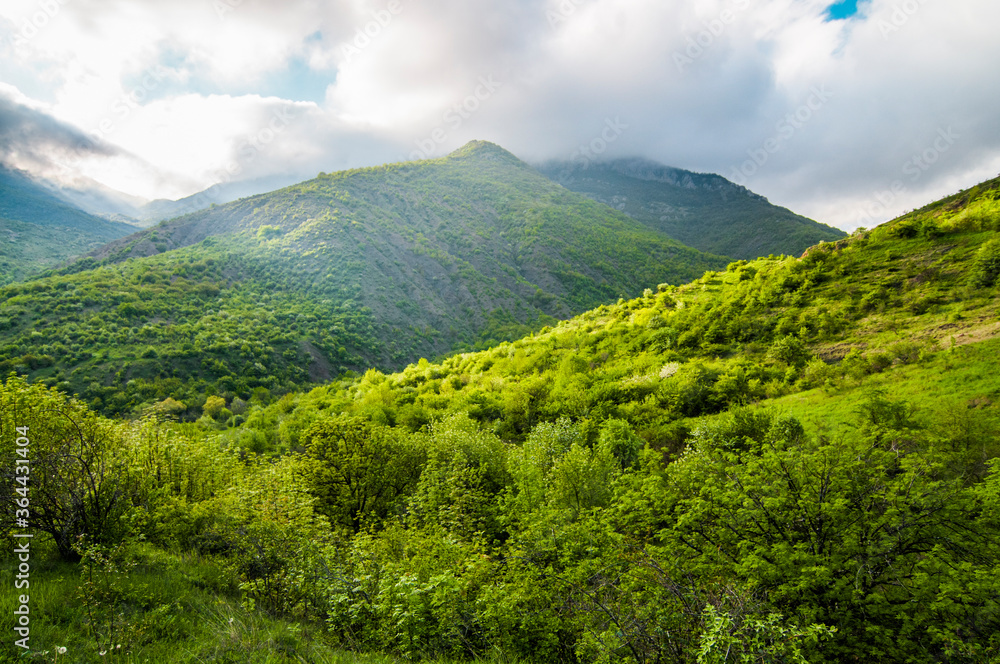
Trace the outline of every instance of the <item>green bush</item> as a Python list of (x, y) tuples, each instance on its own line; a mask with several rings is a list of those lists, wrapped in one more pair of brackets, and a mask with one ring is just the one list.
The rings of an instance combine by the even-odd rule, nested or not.
[(1000, 238), (994, 238), (983, 245), (976, 254), (970, 273), (970, 282), (973, 287), (980, 288), (989, 288), (996, 284), (1000, 271)]

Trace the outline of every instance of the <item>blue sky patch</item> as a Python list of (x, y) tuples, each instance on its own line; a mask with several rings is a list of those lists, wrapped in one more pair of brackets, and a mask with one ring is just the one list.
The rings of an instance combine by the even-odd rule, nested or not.
[(123, 78), (122, 84), (125, 90), (129, 90), (138, 103), (145, 104), (155, 100), (188, 93), (193, 93), (205, 96), (216, 94), (225, 94), (236, 96), (255, 94), (265, 97), (272, 96), (294, 101), (312, 101), (320, 104), (324, 102), (327, 87), (336, 81), (336, 69), (321, 71), (313, 69), (303, 58), (295, 57), (288, 61), (282, 69), (265, 74), (259, 78), (236, 84), (223, 85), (203, 75), (201, 68), (186, 55), (168, 49), (161, 56), (158, 64), (146, 70), (130, 73)]
[(830, 6), (828, 10), (828, 15), (831, 20), (837, 20), (849, 18), (858, 12), (858, 0), (842, 0)]
[[(293, 58), (286, 69), (265, 76), (263, 80), (256, 83), (252, 90), (263, 96), (273, 96), (296, 101), (310, 101), (321, 103), (325, 100), (326, 91), (327, 87), (336, 81), (336, 71), (318, 71), (310, 68), (307, 62), (299, 58)], [(252, 91), (248, 88), (247, 93)]]

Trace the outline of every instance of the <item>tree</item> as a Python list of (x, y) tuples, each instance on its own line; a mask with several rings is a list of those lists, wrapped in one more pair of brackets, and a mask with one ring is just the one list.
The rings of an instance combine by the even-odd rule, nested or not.
[(216, 395), (211, 395), (206, 400), (202, 408), (203, 413), (216, 420), (226, 406), (225, 399)]
[(312, 461), (307, 466), (306, 475), (312, 492), (318, 499), (318, 510), (328, 516), (333, 524), (339, 525), (355, 533), (360, 531), (363, 523), (368, 518), (383, 519), (391, 513), (400, 499), (415, 483), (419, 476), (421, 461), (419, 454), (404, 442), (397, 439), (389, 429), (360, 418), (341, 415), (337, 418), (314, 424), (304, 435), (307, 457)]
[(989, 288), (995, 284), (1000, 273), (1000, 239), (994, 238), (983, 245), (977, 252), (970, 271), (970, 279), (973, 286), (979, 288)]
[[(127, 534), (129, 528), (125, 517), (131, 508), (136, 486), (131, 473), (123, 427), (102, 419), (90, 412), (80, 403), (38, 384), (29, 386), (23, 378), (11, 377), (0, 390), (0, 445), (5, 459), (28, 459), (26, 464), (4, 464), (0, 502), (11, 524), (19, 509), (29, 509), (28, 526), (51, 535), (61, 557), (67, 560), (79, 560), (79, 553), (73, 548), (82, 535), (86, 544), (114, 544)], [(28, 472), (16, 471), (17, 465), (31, 468)], [(17, 440), (28, 440), (29, 444), (17, 445)], [(15, 494), (15, 486), (26, 490)]]
[[(837, 627), (837, 638), (809, 656), (809, 661), (846, 661), (854, 657), (928, 662), (942, 654), (941, 636), (961, 607), (934, 602), (952, 588), (989, 574), (997, 560), (995, 523), (983, 519), (980, 501), (963, 479), (948, 476), (941, 453), (919, 445), (903, 431), (888, 431), (902, 424), (899, 418), (865, 415), (874, 408), (881, 413), (886, 406), (878, 400), (861, 413), (881, 426), (864, 428), (840, 441), (808, 441), (794, 421), (764, 413), (751, 418), (739, 413), (695, 432), (689, 453), (666, 469), (668, 485), (660, 515), (662, 535), (670, 550), (703, 578), (726, 578), (765, 595), (776, 612), (797, 620)], [(977, 629), (985, 628), (999, 607), (994, 597), (990, 610), (979, 613)], [(749, 424), (750, 435), (731, 435)]]
[(801, 367), (809, 360), (809, 352), (798, 338), (789, 335), (776, 339), (768, 351), (768, 358), (792, 366)]

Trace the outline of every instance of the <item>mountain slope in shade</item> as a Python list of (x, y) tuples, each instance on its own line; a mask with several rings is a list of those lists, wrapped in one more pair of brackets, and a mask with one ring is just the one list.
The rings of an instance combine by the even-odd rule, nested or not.
[[(281, 389), (368, 367), (397, 368), (418, 359), (522, 334), (545, 324), (663, 283), (683, 283), (731, 260), (693, 250), (603, 205), (560, 187), (499, 147), (478, 141), (441, 159), (341, 172), (175, 219), (107, 245), (45, 280), (32, 283), (31, 294), (13, 289), (3, 294), (11, 305), (0, 312), (9, 321), (0, 341), (13, 347), (38, 326), (50, 325), (53, 336), (89, 339), (78, 351), (39, 350), (47, 365), (36, 369), (71, 375), (69, 386), (89, 399), (103, 398), (106, 410), (120, 413), (155, 397), (193, 398), (188, 390), (215, 384), (217, 389), (247, 395), (255, 387)], [(80, 302), (80, 310), (67, 319), (58, 307)]]
[(85, 253), (109, 241), (128, 235), (136, 230), (134, 226), (97, 217), (83, 211), (61, 199), (46, 188), (21, 172), (0, 167), (0, 284), (20, 279)]
[[(513, 306), (560, 317), (663, 281), (677, 282), (720, 263), (722, 257), (709, 257), (648, 229), (622, 214), (558, 187), (501, 147), (476, 141), (442, 159), (325, 174), (313, 180), (171, 220), (145, 232), (110, 243), (92, 254), (94, 260), (113, 263), (193, 245), (211, 237), (224, 238), (236, 251), (291, 262), (295, 272), (335, 268), (335, 281), (346, 297), (370, 297), (366, 287), (404, 285), (423, 303), (422, 314), (445, 315), (445, 319), (424, 321), (437, 329), (448, 319), (449, 301), (462, 300), (474, 311)], [(337, 272), (338, 261), (361, 260), (354, 270)]]
[(538, 167), (539, 171), (568, 188), (621, 211), (644, 224), (686, 244), (704, 251), (746, 259), (775, 254), (799, 255), (804, 249), (821, 241), (831, 241), (846, 236), (843, 232), (770, 204), (767, 199), (714, 174), (699, 174), (636, 158), (616, 160), (585, 165), (564, 161), (549, 162)]
[(148, 203), (147, 199), (126, 194), (79, 174), (71, 184), (35, 177), (36, 183), (43, 187), (66, 204), (90, 214), (107, 220), (118, 221), (137, 226), (143, 225), (138, 221), (138, 210)]

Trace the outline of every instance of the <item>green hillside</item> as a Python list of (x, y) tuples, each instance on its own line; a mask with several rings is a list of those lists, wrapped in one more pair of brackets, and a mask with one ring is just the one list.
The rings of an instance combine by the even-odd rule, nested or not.
[(57, 273), (0, 291), (0, 371), (15, 370), (77, 394), (105, 413), (125, 413), (170, 397), (189, 405), (193, 418), (208, 394), (221, 393), (246, 400), (326, 380), (350, 370), (400, 368), (420, 358), (512, 338), (605, 302), (636, 295), (649, 283), (681, 283), (728, 261), (689, 248), (645, 228), (632, 219), (553, 184), (501, 148), (477, 142), (443, 159), (322, 175), (313, 181), (179, 218), (115, 242)]
[[(436, 365), (419, 364), (387, 377), (372, 371), (360, 380), (321, 387), (311, 394), (329, 412), (349, 411), (380, 422), (418, 427), (443, 416), (464, 411), (494, 428), (505, 439), (519, 440), (539, 423), (565, 417), (599, 422), (609, 417), (625, 419), (653, 448), (667, 448), (683, 442), (689, 418), (721, 412), (731, 407), (821, 389), (832, 393), (931, 357), (949, 357), (967, 345), (1000, 337), (1000, 238), (1000, 178), (869, 231), (809, 249), (802, 258), (783, 256), (736, 262), (680, 287), (662, 286), (634, 300), (601, 307), (523, 339), (482, 352), (457, 354)], [(268, 430), (268, 442), (293, 447), (299, 440)], [(956, 398), (988, 397), (956, 387)], [(288, 400), (269, 409), (276, 414), (288, 411)], [(976, 384), (998, 380), (987, 373)], [(365, 398), (374, 389), (379, 398)]]
[(787, 209), (770, 204), (766, 199), (717, 175), (695, 173), (640, 159), (623, 159), (584, 165), (571, 162), (549, 162), (539, 167), (540, 171), (566, 187), (621, 211), (649, 227), (700, 250), (744, 259), (783, 254), (799, 255), (806, 248), (823, 241), (832, 241), (845, 236), (842, 231), (795, 214)]
[[(606, 305), (513, 342), (386, 374), (375, 369), (269, 403), (222, 394), (205, 400), (196, 423), (175, 422), (184, 409), (166, 399), (139, 421), (106, 420), (61, 393), (13, 376), (0, 389), (0, 453), (10, 459), (31, 457), (29, 521), (37, 536), (32, 542), (32, 648), (67, 647), (79, 661), (98, 661), (114, 642), (133, 662), (379, 662), (394, 661), (584, 663), (852, 662), (981, 664), (1000, 661), (1000, 381), (1000, 178), (945, 199), (873, 230), (811, 248), (804, 256), (738, 261), (683, 286), (650, 288), (641, 297)], [(3, 609), (11, 614), (25, 604), (14, 591), (15, 562), (0, 567)], [(6, 471), (0, 497), (8, 514), (17, 509), (23, 473)], [(22, 527), (7, 519), (7, 547)], [(62, 590), (79, 579), (76, 599), (68, 599)]]
[(88, 252), (110, 241), (132, 233), (136, 228), (126, 224), (108, 221), (88, 214), (62, 201), (20, 172), (0, 168), (0, 285), (20, 280)]

